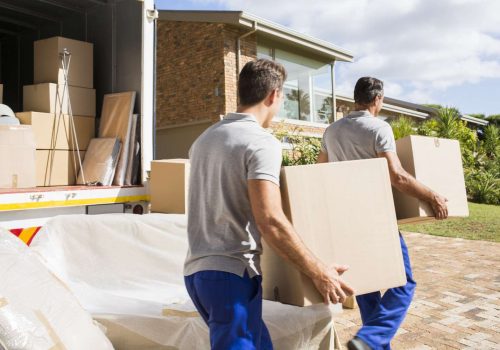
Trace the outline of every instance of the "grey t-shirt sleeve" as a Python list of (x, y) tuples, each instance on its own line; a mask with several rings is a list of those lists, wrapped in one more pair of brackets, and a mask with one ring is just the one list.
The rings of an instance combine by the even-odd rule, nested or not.
[(279, 181), (282, 158), (281, 144), (276, 139), (259, 140), (259, 144), (254, 148), (249, 157), (247, 165), (248, 172), (247, 177), (248, 180), (254, 180), (254, 179), (271, 181), (279, 186)]
[(390, 125), (386, 125), (378, 130), (376, 134), (375, 143), (375, 149), (377, 153), (390, 152), (396, 152), (396, 145), (392, 129)]
[(320, 151), (324, 153), (327, 153), (326, 142), (326, 132), (325, 132), (322, 138), (321, 142), (321, 146)]

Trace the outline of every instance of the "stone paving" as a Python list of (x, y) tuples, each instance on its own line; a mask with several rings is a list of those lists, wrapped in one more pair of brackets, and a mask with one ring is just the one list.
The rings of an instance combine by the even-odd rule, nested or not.
[[(411, 349), (415, 350), (434, 349), (500, 349), (500, 243), (476, 241), (433, 236), (415, 233), (403, 233), (409, 249), (415, 278), (417, 282), (417, 289), (413, 303), (401, 328), (391, 344), (392, 349)], [(336, 318), (336, 327), (343, 345), (353, 336), (361, 324), (358, 309), (346, 310)]]

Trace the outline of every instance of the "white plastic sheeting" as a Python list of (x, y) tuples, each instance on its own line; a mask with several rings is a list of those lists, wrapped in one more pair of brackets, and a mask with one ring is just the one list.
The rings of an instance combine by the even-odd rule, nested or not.
[[(208, 328), (197, 314), (185, 290), (182, 272), (184, 259), (187, 251), (186, 219), (185, 215), (150, 214), (141, 216), (126, 214), (107, 214), (96, 216), (75, 215), (57, 217), (49, 221), (37, 235), (31, 245), (32, 250), (36, 251), (51, 270), (63, 280), (75, 294), (85, 308), (107, 329), (106, 334), (118, 350), (146, 349), (171, 349), (188, 350), (209, 349)], [(276, 349), (332, 349), (340, 347), (333, 328), (332, 312), (337, 309), (319, 305), (302, 308), (265, 301), (263, 308), (263, 316), (271, 334)]]
[(111, 350), (113, 346), (95, 323), (89, 313), (83, 309), (74, 296), (62, 283), (41, 264), (39, 260), (21, 240), (7, 231), (0, 229), (0, 342), (7, 350), (86, 350), (90, 349)]

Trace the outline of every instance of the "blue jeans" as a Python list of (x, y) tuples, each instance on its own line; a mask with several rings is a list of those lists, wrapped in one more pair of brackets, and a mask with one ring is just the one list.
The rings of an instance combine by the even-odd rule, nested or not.
[(363, 326), (358, 332), (356, 336), (363, 340), (374, 350), (390, 350), (390, 342), (394, 336), (405, 317), (412, 300), (417, 283), (413, 279), (410, 261), (406, 244), (400, 233), (400, 240), (406, 274), (407, 282), (404, 286), (387, 290), (383, 296), (378, 292), (357, 296), (357, 302), (360, 310)]
[(262, 298), (261, 275), (250, 278), (246, 272), (243, 277), (230, 273), (218, 271), (201, 271), (185, 277), (185, 284), (188, 292), (195, 306), (209, 328), (211, 349), (218, 350), (273, 350), (272, 343), (268, 330), (262, 319)]

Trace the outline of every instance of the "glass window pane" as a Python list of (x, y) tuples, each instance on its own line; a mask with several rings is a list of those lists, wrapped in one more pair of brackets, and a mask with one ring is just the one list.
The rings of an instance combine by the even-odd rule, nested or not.
[(257, 44), (257, 58), (262, 58), (266, 59), (273, 60), (272, 53), (272, 48), (262, 45)]

